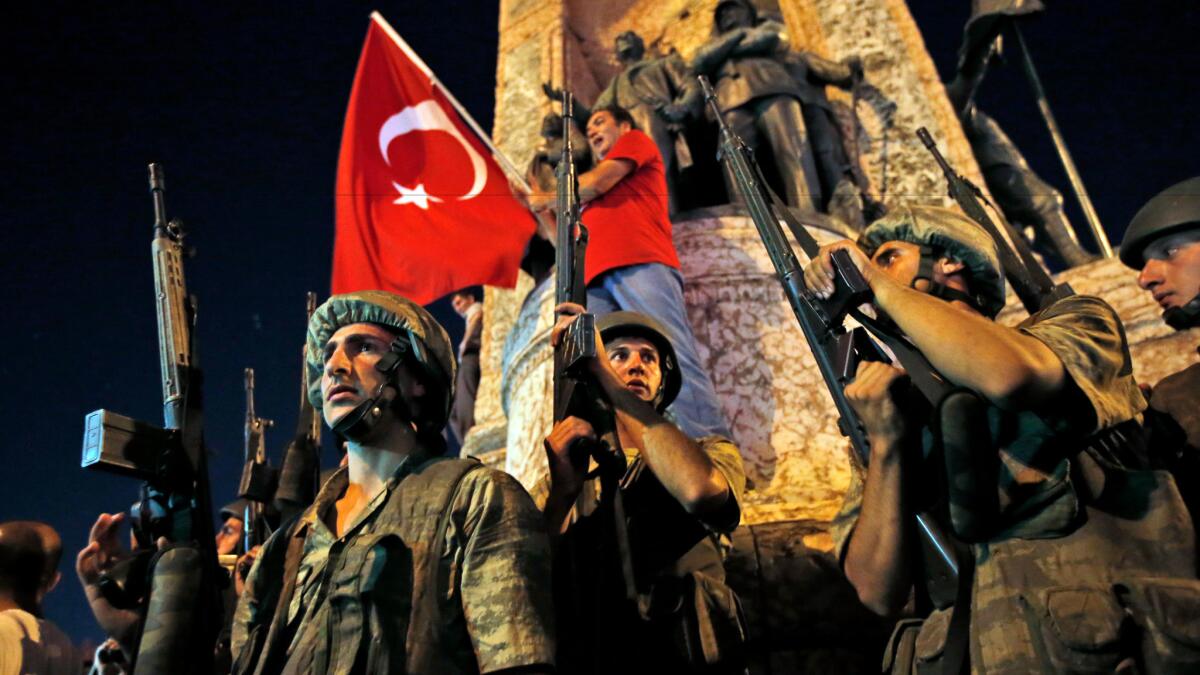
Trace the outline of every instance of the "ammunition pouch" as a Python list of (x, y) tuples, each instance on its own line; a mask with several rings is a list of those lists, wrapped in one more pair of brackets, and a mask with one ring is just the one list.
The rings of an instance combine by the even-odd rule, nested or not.
[(936, 609), (925, 619), (905, 619), (898, 622), (886, 647), (881, 671), (897, 675), (942, 675), (945, 671), (944, 658), (949, 640), (953, 606), (943, 609)]
[(1110, 673), (1137, 663), (1139, 672), (1172, 674), (1197, 672), (1200, 667), (1200, 580), (1140, 577), (1103, 584), (1052, 587), (1036, 594), (1025, 594), (1020, 597), (1031, 634), (1042, 643), (1033, 645), (1045, 666), (1061, 673)]

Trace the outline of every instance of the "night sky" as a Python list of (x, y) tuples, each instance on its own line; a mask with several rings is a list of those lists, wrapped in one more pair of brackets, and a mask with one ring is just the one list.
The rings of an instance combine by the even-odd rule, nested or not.
[[(101, 407), (160, 424), (161, 400), (149, 248), (153, 218), (146, 177), (146, 163), (157, 160), (166, 168), (168, 213), (187, 222), (196, 256), (187, 261), (188, 289), (199, 297), (198, 353), (205, 372), (206, 434), (212, 453), (214, 503), (231, 500), (240, 471), (243, 415), (242, 368), (256, 368), (258, 414), (278, 421), (267, 442), (275, 463), (294, 428), (299, 392), (305, 290), (328, 294), (333, 225), (333, 188), (343, 115), (370, 11), (378, 8), (486, 129), (491, 129), (496, 52), (497, 2), (410, 0), (389, 5), (357, 3), (39, 3), (5, 11), (6, 129), (0, 190), (5, 330), (0, 331), (3, 410), (9, 424), (0, 442), (0, 520), (31, 518), (49, 521), (65, 541), (62, 584), (47, 600), (47, 614), (77, 640), (99, 638), (74, 575), (73, 560), (98, 512), (124, 510), (136, 497), (137, 481), (78, 469), (84, 414)], [(1026, 25), (1025, 32), (1068, 143), (1114, 244), (1140, 204), (1167, 185), (1200, 173), (1193, 127), (1200, 98), (1195, 44), (1200, 14), (1194, 4), (1113, 2), (1061, 3)], [(1044, 178), (1065, 190), (1066, 181), (1015, 61), (988, 76), (979, 101), (1015, 139)], [(943, 78), (952, 73), (968, 2), (925, 0), (910, 3)], [(442, 300), (434, 308), (456, 341), (462, 324)], [(1074, 223), (1083, 222), (1069, 196)], [(326, 433), (326, 463), (334, 461)]]

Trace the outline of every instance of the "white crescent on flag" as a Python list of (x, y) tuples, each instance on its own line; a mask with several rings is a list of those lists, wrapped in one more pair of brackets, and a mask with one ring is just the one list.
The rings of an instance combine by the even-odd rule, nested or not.
[[(484, 160), (467, 141), (450, 119), (440, 105), (431, 99), (404, 109), (388, 118), (379, 130), (379, 146), (382, 157), (390, 167), (387, 148), (395, 138), (414, 131), (429, 131), (438, 130), (447, 132), (461, 144), (470, 159), (474, 176), (470, 191), (456, 198), (461, 201), (469, 200), (480, 194), (487, 181), (487, 168)], [(399, 204), (412, 203), (426, 210), (428, 201), (438, 203), (445, 200), (427, 194), (422, 183), (410, 189), (393, 181), (394, 186), (401, 195), (394, 203)]]

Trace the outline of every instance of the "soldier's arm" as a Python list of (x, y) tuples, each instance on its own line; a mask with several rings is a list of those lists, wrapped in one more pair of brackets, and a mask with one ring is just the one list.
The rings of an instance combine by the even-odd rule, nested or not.
[(732, 490), (725, 477), (697, 442), (686, 436), (680, 429), (657, 412), (650, 403), (644, 401), (626, 388), (609, 364), (607, 356), (602, 353), (595, 359), (591, 369), (614, 408), (619, 426), (624, 435), (640, 452), (650, 469), (666, 489), (690, 514), (699, 515), (711, 513), (719, 509), (731, 498)]
[(900, 371), (883, 363), (864, 362), (859, 365), (855, 380), (846, 387), (845, 393), (867, 429), (871, 454), (864, 482), (861, 512), (847, 545), (842, 569), (864, 605), (876, 613), (885, 616), (897, 613), (906, 603), (912, 583), (908, 549), (911, 535), (909, 531), (911, 519), (906, 508), (903, 485), (905, 476), (902, 449), (906, 436), (905, 424), (890, 394), (892, 386), (901, 376)]
[(970, 388), (998, 407), (1008, 410), (1036, 409), (1051, 401), (1068, 386), (1069, 381), (1061, 359), (1040, 340), (953, 305), (943, 300), (900, 284), (887, 275), (852, 242), (842, 241), (822, 247), (818, 260), (805, 269), (806, 284), (824, 298), (833, 290), (833, 269), (830, 255), (833, 250), (846, 249), (875, 294), (874, 304), (891, 317), (938, 372), (957, 385)]

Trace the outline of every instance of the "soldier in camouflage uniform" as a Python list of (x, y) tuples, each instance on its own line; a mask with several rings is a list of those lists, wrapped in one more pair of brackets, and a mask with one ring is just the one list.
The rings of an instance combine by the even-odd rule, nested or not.
[[(1137, 284), (1151, 294), (1164, 310), (1164, 320), (1177, 330), (1184, 331), (1200, 328), (1200, 176), (1172, 186), (1152, 198), (1135, 216), (1126, 232), (1120, 251), (1120, 259), (1128, 266), (1139, 271)], [(1151, 447), (1154, 457), (1174, 474), (1193, 517), (1200, 514), (1200, 363), (1195, 363), (1164, 378), (1153, 387), (1146, 416), (1146, 424), (1151, 433)]]
[(401, 297), (375, 290), (330, 297), (310, 318), (306, 351), (310, 401), (322, 410), (326, 422), (346, 435), (349, 461), (324, 484), (312, 506), (275, 532), (257, 558), (236, 611), (234, 634), (235, 673), (441, 673), (550, 672), (555, 656), (549, 592), (550, 557), (540, 515), (517, 481), (472, 460), (444, 459), (440, 433), (448, 415), (454, 368), (452, 349), (445, 332), (423, 308)]
[[(1137, 665), (1145, 672), (1179, 672), (1200, 666), (1200, 632), (1196, 631), (1200, 588), (1194, 580), (1195, 560), (1192, 528), (1173, 482), (1165, 472), (1136, 471), (1117, 463), (1131, 441), (1130, 428), (1146, 404), (1132, 377), (1128, 346), (1116, 312), (1098, 298), (1074, 295), (1058, 301), (1011, 328), (991, 321), (1004, 305), (1004, 284), (994, 244), (976, 224), (950, 210), (912, 207), (898, 209), (864, 231), (861, 248), (848, 240), (828, 245), (804, 273), (807, 286), (823, 298), (834, 290), (830, 252), (845, 249), (872, 288), (875, 304), (950, 383), (972, 390), (983, 399), (992, 449), (977, 469), (995, 486), (971, 497), (996, 506), (987, 516), (987, 532), (969, 546), (975, 572), (956, 606), (934, 610), (923, 622), (901, 621), (884, 665), (894, 672), (1057, 672), (1109, 672)], [(846, 393), (868, 432), (871, 456), (864, 475), (857, 471), (833, 530), (837, 557), (863, 603), (881, 615), (897, 615), (923, 586), (913, 511), (929, 507), (930, 466), (921, 464), (941, 432), (901, 413), (903, 371), (884, 363), (862, 363)]]
[[(724, 436), (689, 437), (661, 414), (680, 390), (682, 378), (672, 345), (659, 323), (643, 314), (622, 311), (598, 318), (596, 342), (601, 353), (589, 364), (590, 372), (613, 409), (626, 468), (619, 482), (638, 599), (627, 603), (620, 559), (611, 531), (612, 513), (600, 505), (603, 495), (583, 442), (596, 440), (592, 422), (570, 415), (555, 425), (544, 443), (550, 466), (545, 518), (555, 543), (556, 597), (560, 634), (560, 667), (566, 672), (616, 673), (740, 672), (744, 631), (738, 599), (726, 584), (719, 541), (738, 525), (746, 477), (738, 448)], [(583, 307), (566, 302), (556, 310), (566, 314), (554, 329), (554, 343)]]

